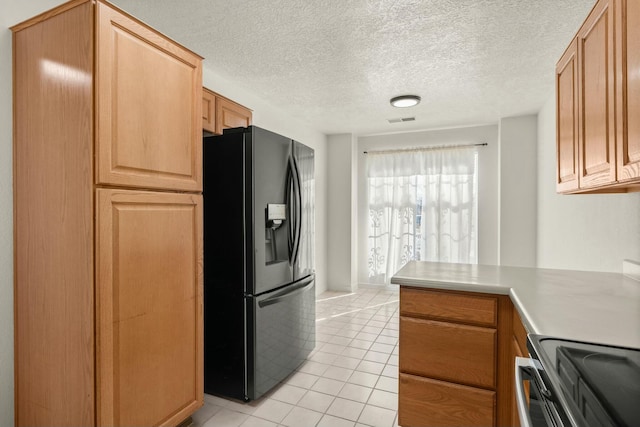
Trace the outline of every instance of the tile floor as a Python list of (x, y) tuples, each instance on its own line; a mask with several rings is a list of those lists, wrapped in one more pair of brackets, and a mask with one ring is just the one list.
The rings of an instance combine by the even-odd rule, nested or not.
[(205, 405), (193, 415), (194, 427), (359, 427), (363, 426), (384, 427), (397, 427), (398, 349), (398, 290), (391, 288), (363, 288), (354, 293), (326, 292), (317, 298), (316, 312), (317, 338), (316, 348), (308, 360), (299, 367), (295, 372), (266, 395), (255, 401), (244, 403), (205, 394)]

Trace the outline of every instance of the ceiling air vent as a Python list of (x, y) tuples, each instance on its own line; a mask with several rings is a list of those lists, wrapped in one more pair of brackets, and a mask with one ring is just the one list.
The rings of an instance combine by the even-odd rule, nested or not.
[(393, 123), (407, 122), (411, 121), (415, 121), (415, 117), (406, 117), (404, 118), (388, 119), (388, 122), (392, 124)]

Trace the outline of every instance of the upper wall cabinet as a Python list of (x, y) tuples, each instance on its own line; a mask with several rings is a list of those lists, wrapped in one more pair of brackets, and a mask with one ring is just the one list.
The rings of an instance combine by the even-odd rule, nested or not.
[(205, 132), (215, 133), (215, 101), (216, 97), (215, 93), (203, 87), (202, 96), (202, 127)]
[(579, 112), (578, 116), (579, 142), (578, 149), (579, 187), (584, 188), (597, 187), (615, 182), (615, 128), (614, 103), (615, 97), (614, 74), (614, 40), (613, 5), (612, 0), (599, 1), (579, 31), (577, 37), (578, 61), (578, 83), (579, 87), (578, 98)]
[(616, 26), (621, 29), (616, 34), (616, 45), (619, 46), (624, 55), (618, 55), (616, 62), (617, 71), (616, 75), (618, 96), (616, 105), (617, 117), (616, 123), (618, 144), (617, 161), (617, 179), (621, 182), (638, 182), (640, 175), (640, 2), (623, 0), (616, 15)]
[(578, 85), (578, 78), (577, 43), (575, 40), (568, 48), (556, 67), (557, 112), (557, 187), (560, 192), (576, 190), (578, 186), (578, 113), (577, 109)]
[(202, 108), (202, 127), (204, 131), (216, 134), (222, 134), (223, 130), (227, 128), (240, 127), (246, 127), (252, 124), (252, 114), (251, 110), (212, 91), (203, 87)]
[(201, 138), (200, 119), (202, 70), (200, 57), (133, 19), (102, 3), (97, 3), (95, 90), (97, 149), (96, 175), (99, 183), (116, 185), (194, 191), (202, 190), (200, 171), (201, 159)]
[(599, 0), (556, 66), (557, 146), (557, 191), (563, 193), (588, 192), (620, 192), (640, 189), (640, 123), (629, 119), (639, 114), (640, 78), (633, 70), (639, 67), (640, 32), (637, 28), (640, 24), (640, 7), (637, 3), (624, 0)]

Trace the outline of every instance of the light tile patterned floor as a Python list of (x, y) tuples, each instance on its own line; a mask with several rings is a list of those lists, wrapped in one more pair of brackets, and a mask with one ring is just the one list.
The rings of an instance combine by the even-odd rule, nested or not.
[(308, 361), (304, 363), (290, 376), (261, 399), (247, 403), (206, 395), (204, 405), (193, 417), (195, 427), (360, 427), (364, 426), (383, 427), (397, 427), (398, 351), (398, 290), (393, 288), (363, 288), (354, 293), (326, 292), (318, 297), (316, 306), (317, 344)]

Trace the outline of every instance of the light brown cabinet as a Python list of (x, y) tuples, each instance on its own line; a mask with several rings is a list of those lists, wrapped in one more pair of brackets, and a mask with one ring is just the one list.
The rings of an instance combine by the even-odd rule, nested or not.
[[(201, 358), (202, 344), (202, 316), (200, 280), (202, 269), (202, 196), (197, 194), (106, 189), (97, 189), (96, 194), (96, 329), (97, 421), (97, 425), (138, 425), (175, 424), (190, 415), (186, 408), (196, 409), (203, 396), (203, 379)], [(175, 410), (182, 410), (183, 414), (176, 418)]]
[[(495, 388), (496, 329), (447, 322), (419, 319), (403, 316), (400, 321), (400, 328), (403, 338), (403, 351), (400, 357), (403, 371), (408, 373), (491, 389)], [(468, 350), (473, 347), (473, 352)]]
[(407, 374), (400, 372), (399, 377), (399, 386), (401, 397), (399, 403), (399, 426), (490, 426), (495, 424), (495, 404), (496, 396), (495, 392), (478, 388)]
[(415, 426), (512, 426), (515, 409), (513, 396), (513, 306), (508, 296), (409, 287), (401, 285), (400, 294), (399, 413), (399, 425), (406, 427)]
[(14, 177), (15, 425), (177, 425), (202, 405), (202, 283), (201, 58), (104, 1), (71, 1), (12, 28), (14, 61)]
[(614, 41), (613, 6), (611, 1), (599, 1), (577, 34), (579, 90), (578, 102), (579, 146), (578, 150), (579, 188), (597, 187), (615, 182), (615, 111), (613, 107), (615, 98), (614, 75)]
[(640, 52), (640, 2), (631, 0), (619, 0), (620, 6), (616, 9), (615, 26), (620, 29), (616, 33), (616, 46), (622, 54), (616, 55), (616, 93), (618, 94), (616, 106), (617, 116), (616, 124), (618, 145), (617, 156), (617, 177), (619, 182), (640, 182), (640, 119)]
[(215, 133), (215, 116), (216, 112), (215, 107), (216, 94), (213, 92), (203, 87), (202, 98), (202, 127), (205, 132)]
[[(527, 331), (522, 322), (516, 310), (514, 308), (513, 312), (512, 329), (513, 327), (512, 347), (512, 353), (511, 360), (514, 361), (516, 357), (529, 357), (526, 345), (527, 335)], [(517, 427), (521, 426), (517, 409), (515, 386), (515, 363), (511, 363), (511, 366), (506, 367), (510, 373), (511, 384), (514, 384), (514, 388), (512, 394), (512, 420), (510, 424), (512, 426)], [(528, 399), (529, 394), (528, 385), (525, 385), (525, 395)]]
[(402, 426), (517, 426), (518, 418), (514, 396), (516, 346), (523, 346), (526, 353), (526, 331), (508, 296), (468, 292), (400, 286), (400, 330), (398, 422)]
[(222, 134), (223, 130), (227, 128), (240, 127), (246, 127), (252, 124), (252, 114), (251, 110), (208, 89), (203, 87), (202, 109), (202, 127), (204, 131), (214, 134)]
[(578, 72), (577, 43), (575, 40), (565, 52), (558, 64), (556, 69), (557, 113), (557, 191), (562, 192), (569, 192), (578, 189)]
[(637, 28), (640, 24), (640, 11), (637, 3), (624, 0), (599, 0), (556, 66), (557, 120), (557, 191), (563, 193), (586, 192), (615, 192), (640, 190), (640, 127), (633, 118), (639, 109), (640, 81), (634, 68), (640, 63), (637, 40), (639, 35)]

